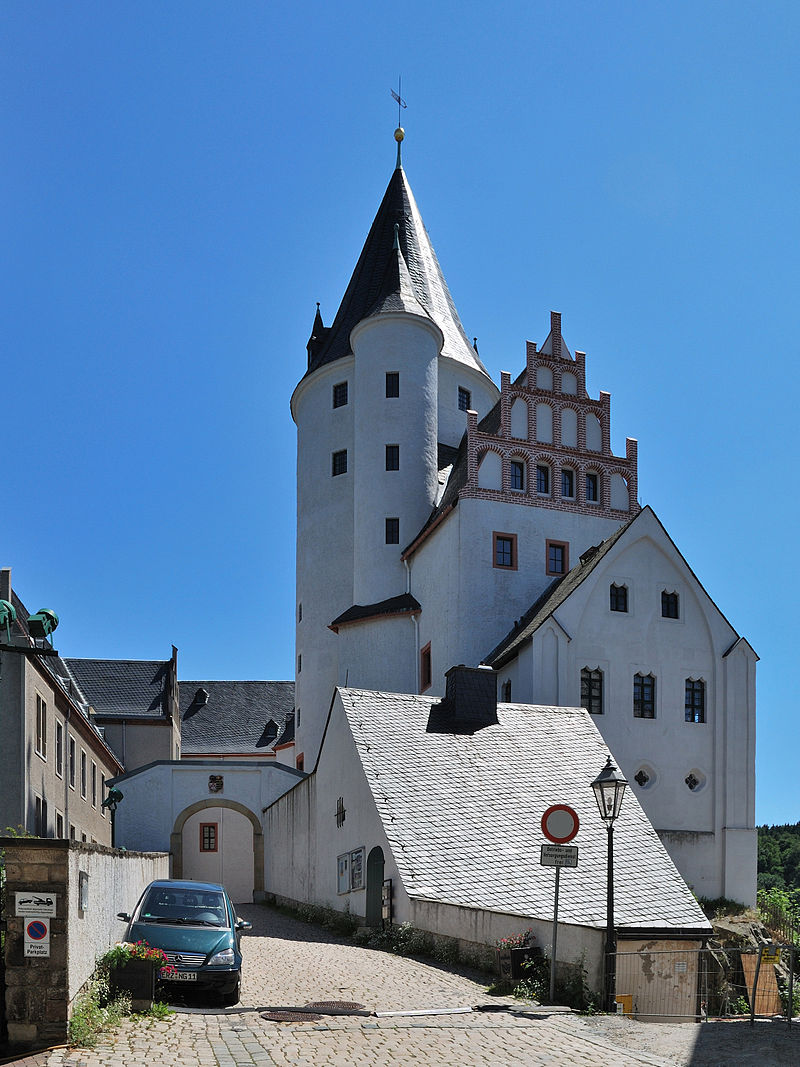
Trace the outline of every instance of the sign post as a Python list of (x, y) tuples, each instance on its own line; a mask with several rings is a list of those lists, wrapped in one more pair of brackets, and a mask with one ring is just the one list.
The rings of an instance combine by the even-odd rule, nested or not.
[(556, 873), (555, 885), (549, 999), (552, 1004), (555, 999), (555, 984), (560, 876), (561, 866), (577, 867), (578, 857), (578, 847), (566, 845), (578, 834), (579, 820), (576, 812), (568, 805), (553, 805), (544, 812), (541, 821), (541, 827), (544, 834), (553, 844), (541, 846), (540, 865), (555, 867)]

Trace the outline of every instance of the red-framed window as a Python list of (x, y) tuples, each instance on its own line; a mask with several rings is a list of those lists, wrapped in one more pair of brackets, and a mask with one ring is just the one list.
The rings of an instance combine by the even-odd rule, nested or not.
[(200, 852), (218, 852), (218, 823), (214, 822), (212, 823), (201, 823), (199, 828), (200, 832)]

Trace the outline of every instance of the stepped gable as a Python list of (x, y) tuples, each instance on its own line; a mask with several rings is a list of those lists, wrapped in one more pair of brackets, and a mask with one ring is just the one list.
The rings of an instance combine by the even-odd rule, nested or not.
[(392, 306), (386, 282), (397, 272), (396, 234), (404, 263), (400, 273), (406, 274), (412, 291), (401, 295), (398, 281), (393, 290), (402, 305), (413, 299), (436, 324), (444, 334), (443, 355), (487, 373), (476, 352), (469, 343), (404, 171), (399, 166), (394, 171), (332, 325), (326, 328), (317, 313), (312, 331), (307, 376), (323, 366), (350, 354), (350, 332), (361, 321), (380, 310), (403, 310)]

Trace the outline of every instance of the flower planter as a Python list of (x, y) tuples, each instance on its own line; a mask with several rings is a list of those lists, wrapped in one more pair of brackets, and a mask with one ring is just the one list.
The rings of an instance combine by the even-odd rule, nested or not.
[(541, 948), (533, 946), (523, 946), (501, 949), (497, 949), (497, 964), (499, 977), (518, 981), (524, 977), (523, 963), (541, 956), (542, 952)]
[(133, 1011), (145, 1011), (150, 1009), (153, 1004), (155, 991), (155, 976), (156, 970), (152, 962), (136, 959), (131, 959), (125, 965), (112, 968), (109, 972), (110, 992), (112, 999), (122, 993), (130, 993), (131, 1003)]

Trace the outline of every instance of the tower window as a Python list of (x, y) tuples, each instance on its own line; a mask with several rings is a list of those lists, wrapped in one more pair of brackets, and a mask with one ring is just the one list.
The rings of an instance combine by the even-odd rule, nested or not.
[(546, 543), (546, 550), (547, 562), (546, 573), (549, 575), (560, 575), (566, 573), (569, 568), (569, 547), (568, 543), (549, 540)]
[(303, 614), (303, 609), (302, 602), (298, 602), (298, 623), (302, 622)]
[(686, 679), (685, 684), (685, 721), (693, 723), (705, 723), (705, 684), (702, 680)]
[(512, 460), (510, 466), (510, 488), (515, 491), (524, 491), (525, 487), (525, 462)]
[(399, 445), (395, 444), (387, 444), (385, 447), (385, 469), (388, 471), (392, 471), (399, 470)]
[(581, 706), (586, 708), (590, 713), (599, 715), (603, 713), (603, 672), (599, 669), (591, 669), (587, 667), (581, 670)]
[(298, 674), (301, 673), (302, 669), (302, 654), (297, 655), (297, 670)]
[(385, 520), (385, 544), (399, 544), (399, 517), (387, 517)]
[(625, 585), (620, 586), (613, 584), (610, 587), (610, 611), (628, 613), (628, 589)]
[(563, 469), (561, 473), (561, 494), (562, 498), (573, 499), (575, 495), (574, 471), (570, 469)]
[(493, 533), (493, 566), (497, 568), (513, 569), (517, 569), (517, 538), (515, 534)]
[(663, 618), (679, 619), (679, 596), (677, 592), (672, 592), (662, 591), (661, 596), (661, 613)]
[(537, 493), (542, 494), (549, 494), (550, 490), (550, 470), (548, 466), (544, 465), (537, 465), (536, 470), (536, 481)]
[(420, 650), (420, 692), (427, 690), (432, 685), (432, 670), (431, 646), (430, 642)]
[(348, 381), (335, 384), (333, 387), (333, 408), (345, 406), (348, 404)]
[(332, 476), (337, 476), (347, 473), (347, 450), (343, 450), (332, 453)]
[(512, 681), (509, 679), (502, 684), (501, 691), (501, 699), (503, 703), (511, 703), (512, 687)]
[(385, 394), (387, 398), (396, 398), (400, 396), (399, 379), (399, 372), (386, 372), (386, 385)]
[(654, 676), (637, 673), (634, 677), (633, 696), (633, 717), (655, 719), (655, 704), (656, 680)]
[(466, 411), (470, 409), (471, 405), (471, 393), (468, 389), (458, 386), (458, 409), (462, 411)]
[(595, 473), (588, 473), (585, 478), (586, 492), (586, 501), (590, 503), (597, 503), (599, 500), (599, 476)]

